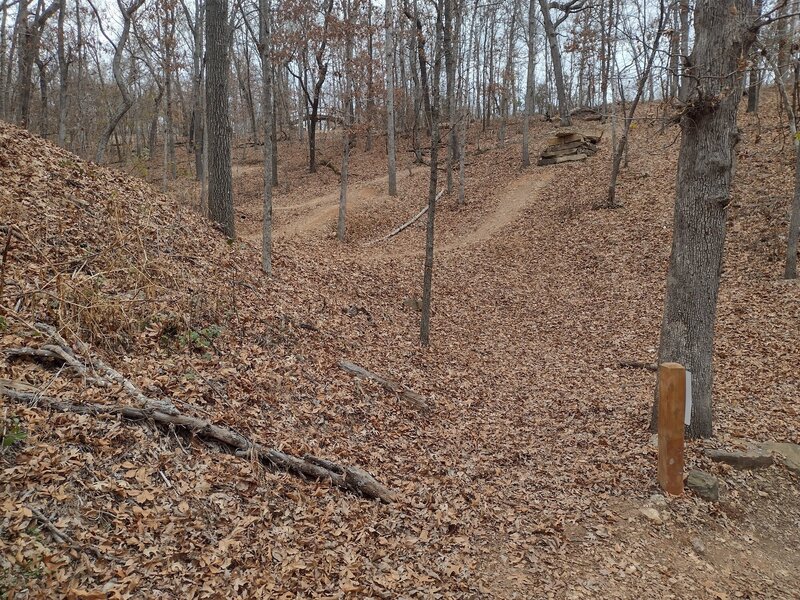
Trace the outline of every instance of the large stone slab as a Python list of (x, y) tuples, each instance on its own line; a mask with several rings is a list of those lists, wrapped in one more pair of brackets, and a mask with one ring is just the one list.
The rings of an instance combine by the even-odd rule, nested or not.
[(773, 464), (774, 459), (770, 451), (764, 449), (759, 447), (752, 447), (742, 451), (731, 451), (719, 449), (709, 449), (704, 452), (711, 460), (728, 464), (737, 469), (755, 469), (768, 467)]
[(766, 442), (760, 446), (766, 451), (775, 453), (779, 455), (777, 459), (780, 464), (782, 464), (795, 473), (800, 474), (800, 445), (786, 442)]

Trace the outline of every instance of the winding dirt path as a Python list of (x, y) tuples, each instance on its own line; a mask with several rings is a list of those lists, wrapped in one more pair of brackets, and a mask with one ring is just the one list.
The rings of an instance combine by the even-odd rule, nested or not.
[[(338, 213), (339, 190), (330, 193), (299, 204), (276, 206), (274, 210), (298, 210), (308, 208), (313, 209), (304, 216), (277, 228), (275, 232), (276, 238), (308, 235), (319, 231), (331, 219)], [(348, 210), (353, 210), (363, 203), (385, 195), (388, 184), (388, 174), (348, 188)], [(397, 175), (398, 182), (418, 172), (427, 171), (427, 167), (416, 167), (410, 170), (398, 170)]]
[[(540, 193), (554, 176), (552, 171), (535, 170), (520, 177), (511, 182), (501, 196), (498, 205), (489, 217), (481, 222), (477, 228), (455, 239), (436, 245), (436, 252), (448, 251), (475, 246), (498, 235), (501, 231), (515, 223), (521, 216), (527, 206), (538, 198)], [(420, 255), (424, 254), (424, 250), (393, 249), (391, 239), (382, 245), (373, 246), (371, 242), (366, 242), (364, 246), (370, 245), (371, 253), (375, 256), (391, 258)]]
[[(527, 206), (538, 198), (541, 191), (553, 177), (553, 171), (534, 170), (512, 181), (502, 193), (494, 211), (473, 230), (457, 238), (437, 245), (436, 250), (440, 252), (475, 246), (496, 236), (519, 219)], [(276, 227), (274, 235), (277, 240), (291, 237), (306, 237), (315, 235), (334, 219), (338, 211), (339, 194), (338, 190), (301, 203), (275, 206), (276, 211), (300, 211), (298, 217)], [(369, 202), (386, 197), (387, 175), (350, 187), (348, 195), (348, 211), (352, 211)], [(385, 258), (421, 255), (424, 250), (411, 250), (393, 247), (393, 240), (376, 245), (372, 242), (364, 242), (360, 248), (369, 248), (371, 256)], [(408, 171), (398, 172), (398, 181), (419, 172), (427, 171), (427, 167), (417, 167)], [(244, 237), (254, 243), (260, 242), (260, 229)]]

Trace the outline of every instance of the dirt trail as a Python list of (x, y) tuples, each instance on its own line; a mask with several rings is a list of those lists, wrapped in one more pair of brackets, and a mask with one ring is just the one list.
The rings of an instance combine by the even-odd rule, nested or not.
[[(538, 170), (526, 174), (511, 182), (501, 196), (498, 205), (490, 216), (481, 222), (476, 229), (457, 238), (435, 246), (437, 252), (446, 251), (474, 246), (492, 238), (519, 219), (527, 205), (535, 200), (552, 178), (553, 172)], [(394, 249), (389, 245), (382, 249), (372, 246), (370, 251), (372, 255), (392, 258), (406, 256), (420, 255), (424, 253), (423, 249), (415, 250)]]
[[(456, 239), (437, 246), (437, 251), (447, 251), (476, 245), (495, 236), (518, 219), (528, 204), (537, 198), (540, 192), (552, 178), (553, 172), (537, 170), (526, 174), (510, 183), (506, 190), (501, 195), (499, 203), (491, 215), (472, 231)], [(276, 228), (275, 238), (282, 238), (315, 234), (336, 216), (338, 210), (339, 192), (335, 191), (299, 204), (276, 206), (274, 210), (293, 210), (312, 209), (304, 215)], [(384, 196), (388, 177), (383, 176), (350, 188), (348, 198), (348, 209), (353, 210), (366, 203)], [(393, 250), (390, 246), (383, 249), (377, 248), (370, 243), (370, 253), (374, 256), (395, 257), (421, 254), (421, 251)], [(406, 178), (415, 173), (426, 169), (422, 166), (408, 171), (398, 172), (398, 179)], [(259, 230), (247, 237), (254, 241), (262, 235)]]
[[(276, 203), (273, 207), (273, 211), (306, 211), (300, 215), (282, 224), (275, 224), (274, 235), (275, 239), (290, 237), (305, 236), (317, 232), (324, 227), (325, 223), (334, 218), (338, 212), (339, 190), (338, 190), (298, 203), (285, 205)], [(386, 190), (388, 183), (388, 174), (368, 181), (355, 184), (348, 187), (348, 210), (356, 208), (363, 203), (374, 199), (387, 197)], [(398, 170), (397, 175), (398, 182), (419, 172), (427, 171), (427, 167), (414, 167), (416, 168)], [(260, 243), (261, 231), (260, 227), (241, 237), (253, 243)]]

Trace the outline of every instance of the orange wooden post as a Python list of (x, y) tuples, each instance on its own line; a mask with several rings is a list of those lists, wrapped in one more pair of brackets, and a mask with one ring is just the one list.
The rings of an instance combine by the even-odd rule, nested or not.
[(658, 479), (661, 486), (668, 494), (681, 495), (684, 490), (683, 482), (684, 460), (684, 416), (686, 397), (686, 369), (678, 363), (662, 363), (659, 368), (658, 460)]

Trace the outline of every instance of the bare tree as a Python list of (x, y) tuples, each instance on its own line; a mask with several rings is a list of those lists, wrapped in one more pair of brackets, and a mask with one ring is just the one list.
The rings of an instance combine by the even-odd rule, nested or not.
[(344, 107), (344, 118), (342, 138), (342, 160), (340, 174), (340, 189), (339, 208), (337, 226), (337, 239), (341, 242), (345, 241), (346, 225), (346, 213), (349, 157), (351, 141), (351, 129), (353, 122), (352, 105), (353, 101), (352, 78), (353, 46), (353, 13), (357, 15), (360, 1), (356, 0), (352, 8), (348, 0), (344, 0), (342, 6), (345, 32), (344, 85), (343, 103)]
[(436, 33), (434, 49), (433, 73), (429, 84), (427, 68), (428, 62), (425, 45), (424, 31), (415, 0), (414, 7), (414, 14), (406, 13), (416, 26), (417, 49), (424, 103), (431, 125), (431, 149), (425, 255), (424, 267), (422, 311), (420, 330), (420, 342), (422, 346), (428, 346), (430, 341), (430, 328), (432, 293), (432, 283), (434, 248), (434, 229), (438, 179), (438, 148), (440, 141), (439, 116), (441, 68), (441, 51), (444, 35), (443, 14), (443, 4), (445, 0), (437, 0), (436, 9)]
[(268, 275), (272, 275), (272, 220), (273, 206), (272, 202), (273, 182), (272, 164), (273, 160), (273, 147), (271, 141), (273, 137), (273, 92), (274, 84), (272, 62), (272, 23), (271, 0), (259, 0), (260, 23), (259, 32), (259, 51), (261, 59), (262, 77), (262, 114), (264, 140), (263, 149), (263, 172), (264, 180), (262, 238), (262, 270)]
[(635, 95), (624, 117), (623, 131), (614, 149), (610, 180), (606, 203), (606, 208), (615, 208), (619, 207), (616, 197), (616, 185), (621, 166), (623, 156), (627, 149), (627, 144), (631, 125), (633, 121), (637, 107), (644, 93), (646, 84), (658, 50), (661, 37), (665, 29), (667, 9), (663, 0), (661, 0), (659, 16), (652, 42), (649, 49), (645, 46), (644, 51), (646, 55), (644, 66), (639, 76)]
[(231, 42), (231, 29), (228, 19), (228, 0), (206, 0), (206, 22), (207, 57), (206, 98), (208, 169), (208, 205), (210, 218), (218, 224), (223, 232), (230, 238), (235, 238), (231, 164), (231, 128), (229, 118), (229, 97), (228, 84), (230, 67), (229, 50)]
[(393, 25), (394, 21), (392, 0), (386, 0), (385, 5), (385, 68), (387, 120), (388, 185), (388, 192), (390, 196), (396, 196), (397, 192), (396, 173), (395, 117), (394, 98), (394, 29)]
[[(539, 0), (544, 28), (550, 52), (558, 100), (559, 115), (562, 127), (571, 125), (571, 120), (562, 60), (561, 50), (557, 35), (558, 27), (572, 14), (582, 11), (586, 6), (586, 0), (572, 0), (562, 3), (545, 0)], [(554, 22), (551, 16), (550, 9), (558, 10), (560, 14)]]
[[(313, 173), (317, 170), (316, 151), (316, 133), (320, 118), (319, 111), (323, 88), (328, 73), (329, 63), (326, 52), (329, 41), (330, 22), (334, 4), (334, 0), (328, 0), (323, 6), (323, 23), (319, 33), (318, 45), (313, 55), (315, 66), (314, 70), (310, 68), (308, 56), (309, 48), (308, 36), (306, 35), (305, 47), (302, 54), (302, 71), (296, 73), (287, 65), (287, 69), (298, 82), (305, 98), (308, 124), (309, 164), (309, 172)], [(309, 72), (311, 72), (311, 80), (309, 81)]]
[(527, 69), (525, 103), (525, 110), (523, 126), (522, 157), (522, 166), (527, 167), (531, 165), (530, 158), (529, 144), (530, 136), (530, 118), (533, 111), (535, 80), (535, 49), (536, 27), (535, 3), (534, 0), (529, 0), (529, 5), (527, 27), (527, 49), (528, 53), (527, 62)]
[(64, 147), (66, 143), (67, 126), (68, 96), (68, 84), (69, 68), (72, 57), (72, 48), (67, 49), (65, 41), (65, 24), (67, 9), (67, 5), (66, 0), (59, 0), (59, 8), (57, 32), (57, 53), (59, 76), (58, 122), (58, 128), (57, 141), (58, 145)]
[[(784, 73), (785, 66), (768, 58), (768, 54), (764, 53), (772, 68), (783, 105), (785, 109), (794, 152), (795, 171), (794, 176), (794, 193), (790, 211), (784, 272), (784, 278), (789, 279), (797, 279), (797, 264), (798, 242), (800, 235), (800, 134), (798, 130), (797, 109), (796, 103), (798, 98), (794, 95), (794, 103), (790, 99), (786, 89)], [(795, 77), (797, 76), (798, 64), (794, 67)], [(779, 53), (778, 60), (782, 57)]]
[[(680, 115), (681, 137), (673, 227), (672, 247), (668, 272), (659, 350), (659, 362), (680, 362), (692, 373), (693, 401), (689, 436), (708, 437), (712, 434), (712, 362), (714, 326), (725, 235), (726, 216), (734, 170), (734, 148), (738, 140), (737, 109), (742, 92), (743, 64), (740, 57), (746, 56), (763, 21), (759, 18), (751, 0), (734, 0), (730, 2), (698, 2), (695, 9), (695, 44), (685, 70), (686, 86), (683, 96), (684, 108)], [(657, 406), (654, 402), (651, 427), (657, 427)]]
[(121, 102), (116, 111), (112, 115), (100, 138), (95, 156), (95, 162), (100, 163), (104, 160), (107, 145), (117, 126), (130, 109), (135, 101), (129, 91), (126, 79), (122, 71), (122, 59), (129, 37), (132, 20), (137, 10), (144, 4), (144, 0), (134, 0), (130, 6), (126, 7), (122, 0), (117, 0), (117, 4), (120, 10), (123, 20), (122, 28), (119, 39), (115, 44), (105, 32), (101, 18), (92, 1), (88, 0), (96, 16), (101, 32), (114, 49), (114, 56), (112, 62), (112, 72), (117, 86), (121, 95)]
[(42, 33), (47, 21), (59, 8), (60, 4), (57, 0), (45, 8), (43, 0), (38, 0), (34, 14), (29, 18), (29, 0), (21, 0), (19, 7), (17, 36), (19, 49), (18, 53), (19, 87), (17, 99), (17, 120), (20, 126), (27, 128), (29, 123), (32, 91), (33, 66), (38, 60)]

